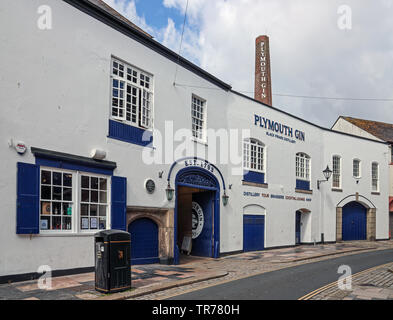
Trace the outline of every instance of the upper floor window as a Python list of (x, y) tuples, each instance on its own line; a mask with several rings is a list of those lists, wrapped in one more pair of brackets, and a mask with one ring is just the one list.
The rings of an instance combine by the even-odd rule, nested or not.
[(361, 161), (358, 159), (354, 159), (353, 162), (353, 177), (356, 178), (360, 178), (361, 176)]
[(153, 79), (152, 75), (140, 70), (135, 67), (115, 59), (112, 59), (111, 88), (111, 118), (141, 128), (148, 129), (152, 127), (153, 93)]
[(332, 186), (334, 188), (341, 188), (341, 157), (339, 156), (333, 156), (333, 161)]
[(206, 101), (194, 95), (192, 95), (191, 111), (192, 125), (192, 133), (193, 137), (199, 140), (204, 141), (206, 140)]
[(378, 192), (379, 190), (379, 167), (378, 163), (373, 162), (372, 165), (372, 191), (374, 192)]
[(299, 179), (303, 180), (310, 181), (310, 173), (311, 161), (310, 157), (306, 154), (302, 153), (297, 153), (296, 156), (296, 178)]
[(247, 170), (261, 172), (265, 172), (265, 147), (262, 142), (255, 139), (245, 139), (243, 145), (243, 167)]

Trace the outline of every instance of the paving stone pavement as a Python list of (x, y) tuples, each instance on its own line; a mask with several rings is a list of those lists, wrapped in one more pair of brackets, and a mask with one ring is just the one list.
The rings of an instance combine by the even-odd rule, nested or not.
[(257, 274), (297, 265), (331, 258), (340, 255), (353, 254), (358, 252), (393, 248), (393, 241), (380, 241), (376, 242), (361, 241), (311, 246), (305, 245), (295, 247), (269, 250), (225, 256), (218, 259), (190, 257), (186, 256), (182, 257), (181, 264), (177, 266), (168, 266), (159, 264), (139, 266), (132, 266), (132, 290), (125, 293), (106, 295), (101, 294), (94, 290), (94, 273), (89, 273), (52, 278), (52, 288), (48, 290), (38, 289), (37, 280), (0, 285), (0, 300), (6, 300), (10, 299), (15, 300), (25, 299), (34, 300), (79, 300), (102, 299), (124, 299), (132, 297), (136, 299), (161, 299), (167, 296), (175, 295), (189, 290), (233, 280)]
[(352, 290), (339, 290), (338, 284), (313, 296), (308, 300), (393, 300), (393, 262), (385, 265), (377, 267), (359, 274), (358, 276), (355, 274), (352, 281)]

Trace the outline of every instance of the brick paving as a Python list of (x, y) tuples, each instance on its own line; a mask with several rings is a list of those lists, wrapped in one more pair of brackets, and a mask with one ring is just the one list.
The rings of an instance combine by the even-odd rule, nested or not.
[(376, 268), (374, 268), (358, 275), (355, 274), (352, 282), (352, 290), (339, 290), (338, 284), (309, 298), (309, 300), (393, 300), (393, 262)]
[[(79, 300), (102, 299), (124, 299), (128, 298), (141, 299), (161, 299), (188, 291), (224, 282), (231, 281), (253, 275), (297, 265), (329, 259), (338, 256), (358, 253), (368, 251), (393, 248), (393, 241), (380, 241), (376, 242), (361, 241), (357, 242), (350, 242), (312, 246), (306, 245), (295, 247), (269, 250), (226, 256), (216, 259), (182, 256), (181, 264), (177, 266), (156, 265), (132, 266), (132, 290), (122, 293), (107, 295), (101, 294), (94, 290), (94, 273), (90, 273), (52, 278), (52, 289), (46, 290), (39, 289), (36, 280), (24, 282), (0, 285), (0, 300), (6, 300), (10, 299), (17, 300), (25, 299), (34, 300)], [(378, 281), (384, 281), (382, 276)]]

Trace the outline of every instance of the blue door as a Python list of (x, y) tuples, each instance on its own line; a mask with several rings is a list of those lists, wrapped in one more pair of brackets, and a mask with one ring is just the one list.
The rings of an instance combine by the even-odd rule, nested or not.
[(134, 221), (128, 227), (128, 231), (131, 235), (131, 264), (151, 264), (159, 262), (158, 235), (158, 227), (156, 223), (151, 220), (146, 218), (142, 218)]
[(257, 251), (264, 250), (264, 231), (265, 217), (256, 215), (243, 215), (243, 249), (245, 252), (250, 251)]
[(366, 240), (367, 216), (367, 209), (360, 204), (356, 202), (351, 202), (343, 207), (342, 220), (342, 240), (346, 241), (355, 240)]
[(295, 241), (296, 245), (300, 244), (301, 242), (301, 212), (297, 211), (296, 214), (295, 231)]
[[(214, 257), (214, 231), (214, 198), (215, 192), (209, 191), (207, 192), (202, 192), (193, 194), (192, 200), (198, 204), (202, 210), (203, 214), (203, 225), (202, 229), (200, 233), (196, 238), (192, 240), (192, 255), (198, 256), (209, 257)], [(193, 216), (198, 214), (197, 212), (192, 212)], [(202, 213), (199, 211), (199, 215)], [(195, 220), (194, 216), (193, 218), (194, 222)]]

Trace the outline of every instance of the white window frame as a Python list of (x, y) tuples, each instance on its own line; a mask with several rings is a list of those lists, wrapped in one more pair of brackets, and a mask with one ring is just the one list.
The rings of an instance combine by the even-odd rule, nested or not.
[[(371, 165), (371, 188), (372, 192), (379, 192), (380, 188), (379, 183), (379, 163), (374, 161)], [(376, 165), (376, 170), (377, 168), (376, 176), (374, 173), (374, 165)], [(377, 183), (374, 183), (375, 182)]]
[[(332, 158), (332, 189), (341, 189), (342, 187), (342, 157), (339, 155), (333, 155)], [(337, 173), (335, 173), (335, 166), (334, 161), (335, 163), (335, 158), (338, 158), (339, 160), (338, 165), (339, 163), (339, 170), (338, 174), (339, 186), (336, 186), (334, 185), (335, 181), (335, 174), (337, 177)]]
[[(154, 99), (154, 79), (153, 75), (119, 59), (112, 56), (111, 62), (110, 75), (110, 89), (110, 118), (138, 128), (150, 130), (153, 129)], [(119, 94), (117, 98), (114, 95), (114, 81), (119, 81)], [(118, 107), (114, 106), (113, 102), (115, 99), (119, 101)], [(118, 109), (118, 115), (113, 114), (114, 109)], [(123, 104), (121, 108), (120, 107), (120, 100)], [(114, 64), (119, 64), (117, 69)], [(120, 91), (124, 94), (121, 98)], [(122, 66), (123, 70), (121, 71), (119, 66)], [(121, 82), (123, 84), (123, 88), (120, 87)], [(120, 114), (120, 109), (124, 111)], [(136, 89), (136, 93), (132, 91)], [(130, 97), (130, 101), (128, 101), (128, 97)], [(130, 87), (130, 92), (127, 91)], [(148, 96), (148, 101), (145, 97)], [(134, 102), (134, 97), (136, 101)]]
[[(111, 213), (111, 187), (110, 189), (111, 183), (111, 177), (109, 176), (93, 173), (83, 172), (79, 172), (78, 179), (78, 185), (79, 183), (78, 192), (78, 220), (77, 222), (78, 232), (83, 233), (94, 233), (98, 232), (102, 230), (106, 230), (111, 229), (111, 222), (110, 220), (111, 216), (110, 211)], [(82, 201), (82, 176), (87, 176), (92, 177), (103, 178), (107, 179), (107, 200), (105, 204), (106, 206), (106, 229), (89, 229), (82, 229), (81, 220), (82, 215), (81, 208), (81, 204), (87, 204), (87, 202)], [(99, 222), (99, 212), (97, 212), (98, 224)], [(98, 202), (97, 205), (101, 205)], [(92, 202), (90, 200), (89, 204)], [(90, 227), (90, 220), (89, 225)]]
[[(262, 173), (266, 173), (266, 146), (260, 140), (253, 138), (243, 139), (243, 169), (247, 171), (257, 172)], [(256, 159), (253, 164), (253, 158)], [(254, 152), (254, 158), (252, 153)], [(254, 148), (254, 151), (251, 150)]]
[(304, 152), (300, 152), (296, 154), (295, 169), (295, 171), (296, 179), (310, 182), (311, 180), (311, 157), (305, 153)]
[[(362, 176), (362, 167), (361, 169), (362, 161), (360, 159), (356, 158), (354, 158), (352, 164), (352, 170), (353, 178), (360, 179)], [(358, 162), (358, 175), (355, 175), (355, 162)]]
[[(199, 96), (192, 94), (191, 99), (191, 136), (193, 140), (198, 142), (207, 143), (207, 101)], [(203, 107), (202, 117), (194, 116), (194, 112), (200, 113), (198, 110), (194, 110), (194, 99), (198, 100), (201, 102), (201, 106)], [(202, 121), (202, 130), (199, 132), (201, 133), (201, 137), (197, 136), (196, 138), (195, 133), (198, 133), (199, 131), (194, 130), (193, 125), (194, 127), (194, 119), (197, 121)]]
[[(60, 168), (42, 166), (40, 167), (39, 194), (40, 203), (39, 212), (39, 218), (40, 224), (39, 229), (41, 235), (72, 235), (83, 234), (90, 235), (102, 230), (107, 230), (111, 228), (111, 176), (82, 171), (64, 169)], [(72, 174), (72, 205), (71, 230), (49, 230), (41, 229), (41, 202), (50, 201), (52, 202), (57, 200), (41, 199), (41, 177), (42, 171), (59, 172)], [(106, 229), (98, 229), (82, 230), (81, 223), (81, 194), (82, 190), (81, 185), (81, 179), (82, 175), (91, 177), (106, 178), (107, 180), (107, 200), (106, 204), (107, 208), (106, 217)]]
[[(76, 193), (76, 172), (74, 171), (64, 169), (60, 168), (47, 167), (41, 166), (40, 168), (39, 183), (39, 200), (40, 198), (39, 207), (39, 232), (43, 234), (58, 234), (60, 233), (65, 234), (69, 234), (74, 232), (76, 219), (75, 218), (76, 210), (75, 210), (77, 202)], [(69, 230), (59, 229), (61, 230), (53, 229), (55, 230), (49, 229), (41, 229), (41, 216), (46, 216), (42, 212), (42, 202), (51, 202), (51, 213), (48, 215), (51, 217), (56, 216), (52, 212), (52, 202), (59, 202), (63, 203), (66, 202), (71, 203), (72, 214), (71, 217), (71, 229)], [(72, 175), (72, 201), (52, 200), (53, 196), (53, 187), (55, 187), (53, 183), (53, 172), (57, 172), (62, 174), (67, 173)], [(51, 184), (47, 186), (51, 186), (51, 199), (42, 199), (42, 186), (45, 186), (47, 184), (42, 184), (42, 171), (46, 171), (51, 172)], [(61, 213), (60, 217), (62, 218), (63, 216)]]

